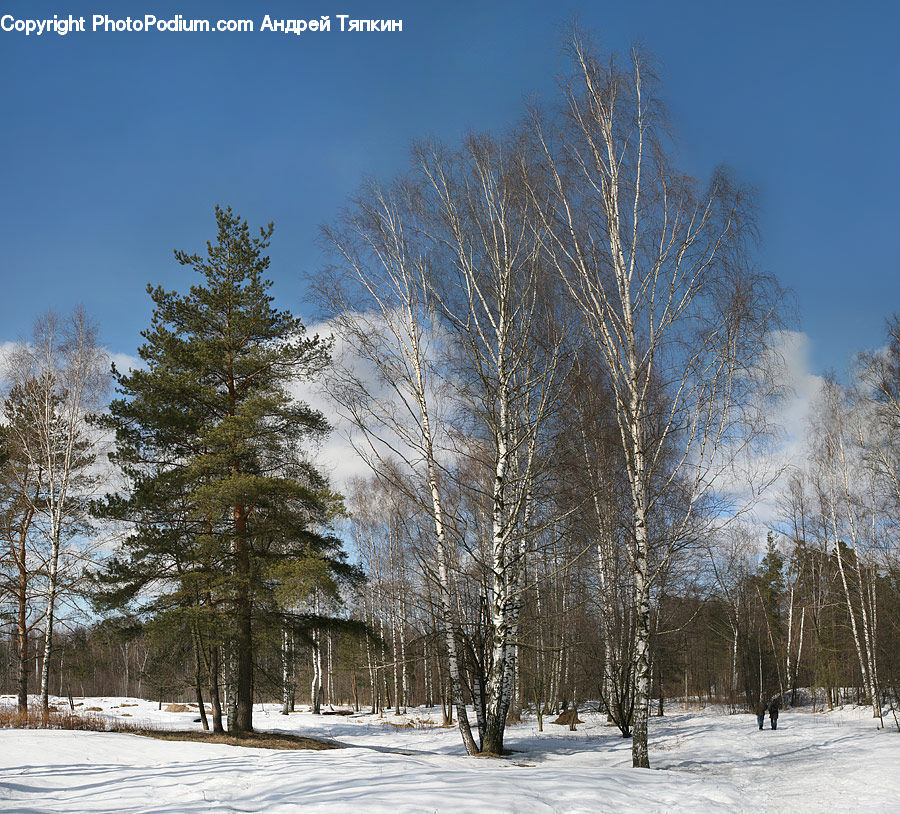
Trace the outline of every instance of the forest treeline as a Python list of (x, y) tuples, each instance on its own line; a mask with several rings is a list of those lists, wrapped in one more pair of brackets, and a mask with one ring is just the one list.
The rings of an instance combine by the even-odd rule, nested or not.
[[(111, 370), (87, 315), (45, 316), (7, 358), (0, 475), (3, 689), (27, 696), (114, 694), (196, 699), (206, 728), (251, 731), (253, 702), (278, 701), (287, 715), (297, 703), (381, 709), (440, 704), (470, 753), (502, 753), (505, 726), (527, 708), (542, 715), (597, 701), (633, 747), (633, 765), (648, 767), (647, 720), (675, 697), (744, 710), (778, 694), (788, 704), (813, 687), (820, 703), (869, 703), (877, 717), (897, 706), (900, 563), (895, 537), (900, 501), (900, 322), (890, 321), (887, 348), (861, 357), (850, 384), (826, 379), (816, 398), (801, 459), (780, 461), (778, 417), (786, 392), (781, 351), (789, 316), (776, 280), (755, 266), (755, 196), (722, 168), (704, 185), (678, 170), (658, 81), (646, 56), (604, 57), (577, 33), (568, 44), (569, 70), (552, 105), (528, 108), (518, 124), (502, 135), (472, 134), (453, 146), (431, 139), (414, 145), (407, 170), (387, 183), (368, 181), (321, 235), (330, 263), (310, 284), (323, 335), (309, 335), (300, 319), (275, 306), (267, 253), (273, 225), (254, 231), (229, 208), (216, 208), (216, 235), (201, 255), (176, 250), (175, 259), (191, 273), (181, 293), (148, 285), (154, 309), (135, 370)], [(336, 422), (371, 473), (334, 489), (316, 456)], [(299, 397), (319, 392), (318, 409)], [(753, 512), (768, 506), (766, 526)]]

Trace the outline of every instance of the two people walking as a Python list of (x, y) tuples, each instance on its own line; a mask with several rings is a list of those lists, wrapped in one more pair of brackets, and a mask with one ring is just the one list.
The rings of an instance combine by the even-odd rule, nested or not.
[(756, 710), (759, 729), (762, 730), (764, 726), (764, 720), (767, 710), (769, 714), (771, 729), (776, 731), (779, 712), (779, 702), (777, 698), (771, 700), (768, 704), (761, 698)]

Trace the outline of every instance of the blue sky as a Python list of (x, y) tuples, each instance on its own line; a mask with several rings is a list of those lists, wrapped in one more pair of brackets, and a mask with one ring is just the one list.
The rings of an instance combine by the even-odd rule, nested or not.
[(763, 241), (759, 262), (795, 291), (814, 369), (843, 368), (856, 350), (882, 342), (884, 318), (900, 307), (900, 254), (895, 247), (900, 219), (900, 51), (896, 42), (900, 13), (895, 3), (569, 2), (540, 3), (314, 2), (48, 3), (11, 1), (4, 10), (18, 17), (84, 14), (233, 17), (320, 17), (402, 18), (404, 31), (393, 34), (83, 34), (31, 36), (0, 32), (0, 134), (1, 342), (26, 334), (35, 315), (49, 306), (64, 311), (80, 300), (100, 323), (104, 342), (116, 353), (133, 354), (151, 314), (146, 282), (184, 288), (189, 280), (172, 258), (172, 249), (201, 250), (213, 233), (213, 205), (230, 204), (253, 224), (276, 221), (271, 266), (279, 302), (311, 320), (304, 279), (323, 263), (315, 242), (319, 223), (330, 220), (367, 173), (386, 178), (404, 167), (410, 140), (432, 134), (453, 142), (466, 130), (500, 129), (517, 119), (524, 97), (552, 97), (564, 26), (575, 14), (606, 49), (621, 50), (640, 40), (658, 57), (681, 144), (681, 165), (701, 178), (723, 160), (759, 189)]

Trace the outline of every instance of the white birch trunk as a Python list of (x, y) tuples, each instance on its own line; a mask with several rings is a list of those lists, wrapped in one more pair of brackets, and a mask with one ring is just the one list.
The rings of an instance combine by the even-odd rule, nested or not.
[[(793, 687), (791, 680), (792, 675), (791, 666), (791, 654), (793, 637), (792, 635), (793, 619), (794, 601), (795, 583), (792, 578), (790, 585), (788, 622), (785, 661), (785, 678), (791, 687)], [(788, 705), (792, 704), (793, 699), (791, 694), (791, 700), (784, 699), (784, 703)]]
[[(376, 699), (377, 687), (377, 677), (376, 668), (374, 663), (370, 638), (367, 634), (365, 638), (367, 663), (370, 682), (371, 704), (371, 714), (377, 713), (377, 703)], [(367, 623), (370, 627), (374, 627), (374, 611), (370, 618), (368, 606), (364, 598), (364, 613)]]
[[(399, 635), (400, 641), (401, 684), (402, 702), (402, 714), (406, 714), (409, 703), (409, 673), (407, 661), (406, 636), (404, 634), (405, 628), (403, 616), (401, 614)], [(401, 609), (403, 607), (401, 602)]]
[(320, 714), (321, 663), (320, 650), (318, 642), (319, 636), (318, 631), (314, 630), (311, 634), (312, 643), (311, 656), (312, 675), (310, 686), (310, 711), (314, 714)]
[(423, 640), (423, 675), (424, 681), (425, 703), (428, 708), (434, 707), (434, 701), (432, 685), (432, 678), (429, 654), (428, 641), (427, 636)]
[(281, 641), (282, 681), (282, 714), (287, 715), (293, 711), (293, 700), (294, 696), (293, 681), (292, 638), (287, 628), (283, 626)]
[(448, 657), (449, 691), (451, 705), (456, 706), (458, 727), (468, 755), (477, 754), (479, 750), (474, 741), (463, 697), (456, 638), (458, 623), (451, 597), (450, 568), (450, 555), (446, 539), (443, 507), (438, 482), (433, 439), (427, 405), (424, 372), (422, 367), (420, 351), (416, 335), (415, 351), (412, 357), (419, 401), (423, 441), (426, 455), (427, 481), (430, 492), (438, 562), (439, 598)]
[(333, 639), (331, 631), (327, 631), (327, 671), (326, 692), (328, 705), (333, 707), (336, 701), (334, 691), (333, 647)]

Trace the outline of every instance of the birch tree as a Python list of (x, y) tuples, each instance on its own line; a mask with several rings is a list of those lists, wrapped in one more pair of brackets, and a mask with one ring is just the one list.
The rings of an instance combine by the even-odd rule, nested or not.
[(832, 379), (827, 379), (823, 386), (818, 414), (813, 422), (814, 434), (818, 440), (815, 446), (815, 460), (823, 489), (822, 502), (827, 508), (830, 524), (831, 537), (863, 685), (874, 716), (881, 719), (881, 705), (877, 686), (875, 572), (873, 556), (878, 530), (878, 511), (870, 472), (866, 472), (863, 454), (866, 447), (865, 405), (854, 401), (848, 392)]
[(323, 234), (337, 261), (317, 287), (320, 303), (339, 336), (371, 371), (368, 377), (348, 362), (334, 364), (329, 389), (347, 419), (362, 435), (361, 455), (377, 475), (384, 478), (428, 511), (433, 525), (435, 546), (434, 570), (444, 640), (448, 651), (450, 703), (456, 707), (459, 731), (468, 755), (477, 753), (462, 693), (458, 639), (460, 628), (454, 597), (452, 532), (444, 494), (440, 428), (435, 424), (440, 412), (440, 374), (435, 352), (434, 309), (429, 287), (430, 259), (418, 239), (415, 210), (410, 189), (402, 183), (388, 191), (372, 184), (357, 199), (339, 224), (325, 229)]
[(3, 548), (0, 563), (4, 564), (2, 588), (12, 599), (15, 609), (17, 669), (16, 681), (18, 710), (24, 712), (27, 708), (28, 684), (32, 654), (30, 638), (44, 617), (38, 606), (40, 585), (40, 571), (44, 562), (44, 547), (37, 544), (34, 523), (37, 504), (44, 488), (43, 470), (30, 459), (28, 450), (36, 447), (31, 420), (32, 411), (25, 404), (34, 395), (33, 388), (20, 384), (13, 387), (4, 404), (3, 410), (6, 423), (2, 428), (0, 458), (0, 511)]
[(547, 273), (524, 176), (526, 155), (516, 137), (470, 136), (456, 152), (433, 143), (416, 150), (417, 169), (424, 176), (423, 207), (431, 216), (425, 227), (443, 263), (433, 285), (443, 319), (458, 355), (456, 374), (461, 383), (460, 395), (471, 417), (466, 433), (483, 439), (490, 486), (483, 493), (490, 517), (490, 540), (487, 570), (490, 575), (491, 641), (482, 750), (502, 754), (505, 723), (512, 699), (518, 629), (524, 590), (524, 569), (530, 543), (536, 485), (546, 458), (541, 454), (566, 369), (562, 359), (566, 328), (553, 320), (552, 295), (554, 287)]
[(88, 428), (87, 415), (100, 408), (109, 384), (109, 360), (97, 337), (97, 328), (79, 306), (66, 319), (50, 311), (36, 320), (31, 341), (19, 344), (13, 356), (11, 368), (13, 381), (32, 392), (23, 405), (28, 431), (20, 434), (17, 440), (32, 469), (43, 474), (43, 486), (33, 494), (34, 521), (47, 540), (46, 583), (46, 601), (40, 686), (40, 704), (46, 714), (49, 702), (49, 676), (55, 619), (61, 590), (65, 585), (60, 567), (72, 564), (75, 555), (67, 556), (63, 552), (67, 541), (81, 531), (88, 515), (88, 505), (98, 481), (97, 473), (92, 470), (99, 450), (99, 436)]
[[(773, 284), (749, 266), (747, 250), (753, 231), (752, 196), (719, 170), (705, 188), (672, 166), (664, 112), (649, 60), (635, 50), (625, 62), (601, 57), (576, 32), (569, 48), (574, 73), (563, 85), (564, 103), (557, 123), (535, 112), (532, 116), (533, 143), (542, 167), (533, 186), (542, 244), (584, 320), (609, 382), (630, 491), (631, 562), (636, 623), (633, 651), (635, 674), (634, 767), (648, 767), (647, 736), (649, 702), (651, 610), (650, 521), (659, 498), (651, 495), (650, 484), (663, 462), (662, 452), (676, 439), (681, 453), (662, 478), (687, 483), (691, 496), (684, 520), (755, 434), (758, 416), (749, 402), (760, 381), (758, 364), (766, 348), (776, 302)], [(656, 381), (667, 395), (663, 407), (649, 396)], [(651, 422), (662, 428), (654, 436), (648, 432)], [(546, 186), (553, 196), (544, 203)]]

